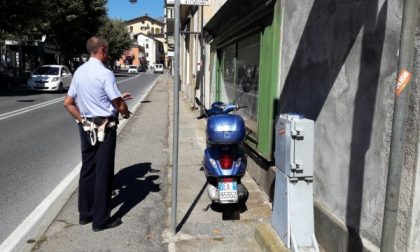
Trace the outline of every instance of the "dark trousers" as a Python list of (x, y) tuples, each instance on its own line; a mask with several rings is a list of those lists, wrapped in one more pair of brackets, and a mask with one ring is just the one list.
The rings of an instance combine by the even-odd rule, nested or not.
[(107, 129), (107, 133), (104, 141), (93, 146), (91, 145), (90, 141), (89, 134), (83, 130), (82, 126), (79, 126), (79, 130), (81, 142), (82, 160), (82, 165), (79, 182), (79, 195), (78, 206), (81, 220), (92, 219), (92, 228), (100, 228), (107, 224), (110, 216), (110, 207), (112, 187), (112, 181), (114, 174), (115, 151), (116, 145), (116, 129)]

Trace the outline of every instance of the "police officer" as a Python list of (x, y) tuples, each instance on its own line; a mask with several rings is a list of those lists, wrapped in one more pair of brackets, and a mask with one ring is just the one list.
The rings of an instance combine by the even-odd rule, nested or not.
[(90, 55), (89, 60), (78, 68), (73, 77), (72, 82), (64, 101), (64, 105), (68, 112), (78, 121), (81, 144), (82, 160), (82, 165), (79, 182), (79, 197), (78, 206), (80, 215), (79, 222), (82, 225), (92, 222), (93, 231), (100, 231), (106, 229), (115, 227), (121, 224), (121, 220), (111, 220), (110, 216), (111, 206), (110, 206), (112, 186), (112, 181), (114, 174), (114, 166), (116, 142), (116, 126), (112, 127), (106, 127), (105, 136), (102, 142), (96, 141), (96, 143), (91, 141), (91, 137), (92, 131), (88, 132), (84, 130), (83, 126), (89, 126), (92, 121), (99, 121), (108, 122), (108, 125), (116, 125), (119, 113), (125, 118), (130, 118), (130, 113), (124, 100), (133, 98), (130, 93), (121, 94), (116, 84), (115, 78), (112, 72), (103, 65), (108, 59), (108, 42), (102, 38), (94, 36), (87, 40), (87, 50)]

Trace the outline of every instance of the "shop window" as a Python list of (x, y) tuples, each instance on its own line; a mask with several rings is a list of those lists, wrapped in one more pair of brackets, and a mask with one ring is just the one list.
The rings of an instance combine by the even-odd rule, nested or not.
[(258, 101), (259, 55), (260, 57), (260, 34), (257, 33), (224, 48), (223, 53), (222, 80), (220, 88), (220, 96), (222, 101), (227, 102), (231, 102), (235, 101), (236, 104), (247, 105), (247, 108), (241, 109), (237, 113), (246, 118), (247, 126), (254, 131), (257, 131)]
[(235, 98), (238, 100), (235, 102), (242, 105), (245, 104), (249, 107), (238, 111), (243, 117), (250, 119), (249, 126), (252, 129), (256, 131), (257, 127), (256, 120), (257, 122), (258, 104), (258, 89), (259, 67), (260, 45), (260, 34), (258, 33), (238, 42), (237, 45), (237, 51), (236, 70), (237, 76)]
[(222, 71), (223, 69), (222, 77), (223, 75), (223, 84), (221, 88), (221, 96), (223, 101), (226, 102), (230, 102), (234, 101), (235, 97), (235, 63), (236, 49), (236, 45), (234, 44), (230, 46), (229, 46), (224, 49), (223, 66)]

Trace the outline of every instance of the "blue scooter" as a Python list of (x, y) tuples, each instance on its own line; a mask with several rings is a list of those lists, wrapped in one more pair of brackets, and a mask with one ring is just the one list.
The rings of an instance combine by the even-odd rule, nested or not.
[(223, 205), (226, 204), (244, 203), (248, 197), (248, 191), (241, 182), (241, 178), (245, 175), (247, 161), (246, 156), (240, 145), (245, 136), (245, 123), (241, 116), (229, 113), (247, 107), (233, 104), (226, 104), (219, 101), (212, 104), (210, 109), (206, 109), (199, 99), (195, 98), (196, 103), (201, 107), (203, 112), (197, 119), (207, 118), (207, 127), (206, 131), (207, 143), (207, 147), (204, 152), (203, 162), (205, 175), (208, 183), (207, 188), (208, 195), (212, 202), (218, 203)]

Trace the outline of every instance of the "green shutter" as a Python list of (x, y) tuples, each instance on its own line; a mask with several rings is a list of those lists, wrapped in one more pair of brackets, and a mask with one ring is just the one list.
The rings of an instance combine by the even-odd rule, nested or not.
[(273, 146), (273, 134), (276, 99), (278, 96), (278, 86), (280, 75), (279, 67), (280, 61), (280, 48), (281, 10), (280, 1), (277, 1), (274, 8), (273, 21), (271, 25), (265, 27), (265, 28), (261, 35), (260, 64), (259, 86), (258, 129), (257, 135), (258, 137), (257, 151), (261, 154), (268, 160), (272, 160)]

